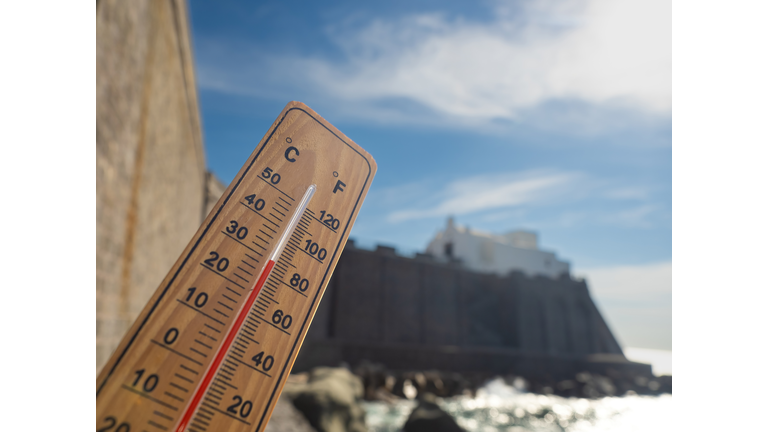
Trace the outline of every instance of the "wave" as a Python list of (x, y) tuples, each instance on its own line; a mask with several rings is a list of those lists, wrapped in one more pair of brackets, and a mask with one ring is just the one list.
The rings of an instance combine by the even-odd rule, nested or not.
[[(535, 431), (599, 432), (604, 431), (621, 432), (654, 430), (659, 431), (672, 430), (672, 395), (607, 397), (599, 399), (567, 398), (551, 395), (541, 395), (526, 392), (521, 385), (509, 385), (500, 377), (490, 381), (478, 390), (474, 396), (461, 396), (450, 398), (438, 399), (438, 405), (456, 419), (457, 423), (469, 432), (504, 431), (512, 432)], [(394, 403), (380, 402), (365, 402), (366, 422), (371, 432), (399, 432), (418, 402), (411, 400), (402, 400)]]

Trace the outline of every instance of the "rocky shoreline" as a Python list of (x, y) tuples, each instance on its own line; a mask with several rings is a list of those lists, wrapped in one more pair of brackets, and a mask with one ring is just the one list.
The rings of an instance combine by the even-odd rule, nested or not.
[[(352, 370), (345, 368), (317, 367), (308, 372), (290, 375), (266, 430), (270, 432), (362, 432), (367, 431), (362, 401), (381, 401), (392, 403), (405, 399), (420, 401), (402, 428), (407, 432), (429, 431), (433, 430), (462, 431), (455, 421), (436, 404), (437, 399), (463, 395), (474, 396), (478, 389), (497, 376), (483, 373), (465, 374), (434, 371), (393, 371), (372, 363), (364, 363)], [(614, 373), (609, 372), (610, 377), (581, 371), (569, 380), (533, 379), (510, 375), (502, 377), (507, 384), (521, 391), (539, 394), (578, 398), (596, 399), (608, 396), (672, 394), (672, 376), (657, 377)]]
[[(439, 397), (450, 397), (462, 395), (474, 395), (477, 389), (498, 375), (487, 373), (457, 373), (434, 371), (392, 371), (374, 363), (363, 363), (352, 371), (362, 380), (365, 400), (392, 400), (392, 398), (404, 398), (413, 399), (425, 394), (432, 394)], [(568, 379), (557, 380), (544, 378), (535, 378), (510, 375), (502, 377), (507, 384), (519, 390), (540, 394), (593, 399), (608, 396), (639, 395), (659, 395), (672, 392), (672, 377), (667, 375), (659, 377), (609, 371), (607, 376), (583, 371)]]

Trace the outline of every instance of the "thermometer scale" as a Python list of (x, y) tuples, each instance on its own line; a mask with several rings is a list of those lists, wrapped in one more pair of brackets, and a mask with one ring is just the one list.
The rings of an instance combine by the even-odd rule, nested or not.
[(97, 432), (165, 431), (263, 431), (286, 380), (334, 268), (340, 256), (376, 170), (374, 158), (304, 104), (293, 101), (288, 104), (212, 210), (97, 377)]

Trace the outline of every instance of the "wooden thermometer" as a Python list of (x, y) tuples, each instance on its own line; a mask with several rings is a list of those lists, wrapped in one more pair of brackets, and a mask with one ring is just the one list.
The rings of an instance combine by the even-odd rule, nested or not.
[(373, 157), (301, 102), (289, 103), (221, 197), (101, 371), (96, 382), (97, 431), (125, 432), (194, 431), (260, 431), (264, 430), (368, 190), (377, 168)]

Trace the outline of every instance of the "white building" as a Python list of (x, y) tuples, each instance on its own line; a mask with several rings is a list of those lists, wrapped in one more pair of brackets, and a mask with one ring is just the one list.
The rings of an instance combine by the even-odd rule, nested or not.
[(564, 273), (569, 275), (569, 263), (558, 260), (553, 252), (543, 251), (538, 248), (537, 233), (525, 231), (515, 231), (502, 235), (495, 235), (476, 231), (454, 225), (453, 219), (449, 217), (446, 229), (438, 232), (427, 248), (427, 253), (439, 259), (460, 259), (466, 267), (475, 271), (505, 275), (512, 271), (517, 270), (530, 276), (541, 275), (555, 278)]

